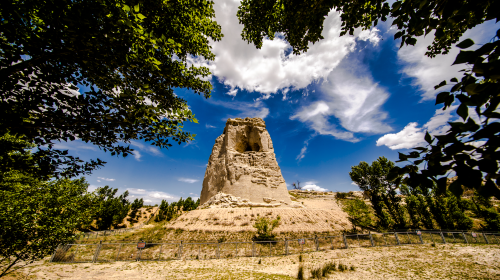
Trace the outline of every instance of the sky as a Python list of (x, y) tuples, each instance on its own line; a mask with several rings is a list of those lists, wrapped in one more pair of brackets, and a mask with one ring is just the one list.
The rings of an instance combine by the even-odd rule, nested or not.
[[(446, 55), (439, 55), (432, 59), (423, 55), (434, 36), (419, 37), (416, 45), (400, 48), (400, 40), (392, 39), (396, 31), (388, 21), (366, 31), (358, 30), (351, 36), (339, 36), (341, 23), (339, 14), (332, 10), (324, 21), (323, 40), (310, 45), (309, 51), (299, 55), (292, 54), (290, 45), (280, 36), (272, 40), (265, 40), (261, 50), (241, 39), (242, 26), (235, 15), (240, 2), (229, 0), (220, 0), (215, 3), (216, 21), (221, 25), (224, 36), (221, 41), (209, 43), (216, 57), (214, 62), (191, 58), (188, 63), (207, 66), (213, 74), (209, 77), (213, 87), (212, 96), (209, 100), (189, 90), (176, 89), (175, 93), (185, 99), (200, 123), (185, 123), (184, 130), (196, 134), (195, 141), (161, 149), (139, 140), (131, 142), (131, 147), (135, 149), (134, 155), (125, 158), (112, 156), (89, 144), (78, 141), (58, 143), (55, 148), (69, 149), (70, 153), (85, 160), (99, 158), (108, 163), (85, 178), (91, 191), (106, 185), (119, 189), (119, 194), (128, 189), (130, 199), (143, 198), (146, 204), (155, 205), (163, 200), (173, 201), (190, 196), (196, 200), (200, 195), (207, 162), (216, 138), (222, 133), (228, 118), (258, 117), (264, 119), (274, 147), (277, 160), (289, 190), (293, 182), (299, 181), (304, 188), (325, 191), (350, 191), (359, 189), (349, 178), (350, 169), (362, 161), (370, 163), (383, 156), (393, 161), (398, 160), (398, 152), (407, 152), (412, 148), (424, 144), (425, 130), (434, 135), (444, 133), (448, 128), (447, 122), (457, 120), (454, 106), (446, 111), (435, 105), (435, 96), (447, 88), (433, 89), (442, 81), (461, 76), (462, 65), (451, 66), (460, 49), (454, 48)], [(500, 24), (489, 21), (466, 32), (463, 37), (474, 39), (476, 48), (492, 39)]]

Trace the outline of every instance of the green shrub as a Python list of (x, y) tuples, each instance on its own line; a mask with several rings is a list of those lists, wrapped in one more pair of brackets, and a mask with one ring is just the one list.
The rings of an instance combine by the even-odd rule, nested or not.
[(277, 216), (277, 218), (273, 220), (263, 217), (258, 218), (253, 226), (253, 227), (257, 229), (257, 235), (252, 238), (255, 241), (273, 241), (275, 240), (275, 236), (272, 232), (275, 228), (279, 226), (280, 218), (281, 220), (280, 216)]

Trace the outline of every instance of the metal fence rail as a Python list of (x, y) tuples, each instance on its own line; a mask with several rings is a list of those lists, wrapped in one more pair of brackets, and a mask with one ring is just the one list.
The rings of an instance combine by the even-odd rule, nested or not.
[(364, 247), (412, 245), (436, 243), (437, 244), (455, 243), (462, 244), (500, 244), (500, 233), (486, 232), (438, 231), (423, 231), (401, 232), (356, 234), (316, 237), (312, 238), (288, 239), (275, 241), (229, 242), (220, 243), (212, 242), (186, 243), (182, 241), (167, 243), (145, 243), (143, 248), (139, 248), (138, 243), (110, 243), (88, 244), (73, 244), (59, 245), (51, 257), (51, 262), (73, 263), (86, 262), (137, 261), (162, 261), (186, 259), (218, 259), (242, 257), (266, 257), (287, 255), (318, 251)]

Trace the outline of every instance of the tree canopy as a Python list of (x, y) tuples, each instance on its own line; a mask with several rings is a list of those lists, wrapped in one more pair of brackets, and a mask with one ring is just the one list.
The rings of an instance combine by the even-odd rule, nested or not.
[(297, 54), (308, 50), (308, 43), (314, 43), (322, 39), (323, 21), (331, 10), (335, 10), (340, 13), (342, 24), (341, 35), (354, 33), (355, 28), (367, 29), (377, 25), (379, 21), (386, 21), (390, 18), (394, 18), (392, 24), (397, 27), (398, 31), (395, 35), (395, 39), (401, 38), (401, 47), (405, 44), (414, 45), (418, 37), (434, 32), (434, 40), (427, 53), (431, 57), (441, 53), (446, 54), (454, 43), (456, 43), (465, 31), (487, 20), (498, 19), (500, 12), (500, 2), (493, 0), (474, 1), (470, 0), (448, 0), (440, 1), (436, 0), (396, 1), (390, 6), (387, 0), (368, 0), (348, 1), (334, 0), (328, 1), (314, 0), (242, 0), (237, 14), (240, 21), (244, 26), (242, 33), (242, 38), (260, 48), (265, 37), (274, 38), (276, 32), (283, 32), (286, 39), (293, 48), (293, 52)]
[(29, 175), (16, 172), (11, 172), (3, 175), (0, 181), (0, 268), (0, 277), (15, 269), (19, 263), (29, 264), (52, 253), (59, 244), (71, 242), (82, 225), (89, 224), (92, 220), (92, 195), (87, 192), (88, 184), (84, 179), (71, 180), (67, 179), (62, 179), (50, 181), (41, 181)]
[[(182, 122), (187, 121), (196, 121), (185, 100), (174, 94), (174, 88), (187, 88), (206, 97), (210, 97), (211, 83), (205, 79), (209, 74), (207, 67), (196, 67), (189, 62), (190, 58), (200, 57), (213, 61), (214, 56), (208, 44), (209, 40), (219, 41), (222, 36), (220, 27), (214, 20), (213, 1), (201, 1), (85, 0), (69, 1), (8, 0), (0, 5), (0, 74), (3, 78), (0, 82), (0, 136), (9, 133), (23, 138), (41, 148), (33, 157), (37, 161), (46, 175), (76, 175), (89, 172), (105, 163), (99, 160), (85, 163), (52, 146), (59, 141), (71, 141), (76, 139), (93, 144), (113, 155), (128, 155), (133, 151), (127, 144), (133, 139), (142, 139), (162, 148), (171, 146), (169, 139), (179, 143), (191, 140), (193, 135), (182, 130)], [(83, 93), (77, 93), (75, 85), (84, 85), (88, 90)]]

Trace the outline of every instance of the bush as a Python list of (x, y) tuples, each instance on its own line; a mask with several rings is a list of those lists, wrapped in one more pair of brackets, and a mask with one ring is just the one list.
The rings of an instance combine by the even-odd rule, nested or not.
[(253, 226), (253, 227), (257, 229), (257, 235), (252, 238), (255, 241), (273, 241), (275, 240), (275, 236), (272, 232), (275, 228), (279, 226), (280, 219), (281, 219), (279, 215), (277, 218), (273, 220), (263, 217), (258, 218)]

